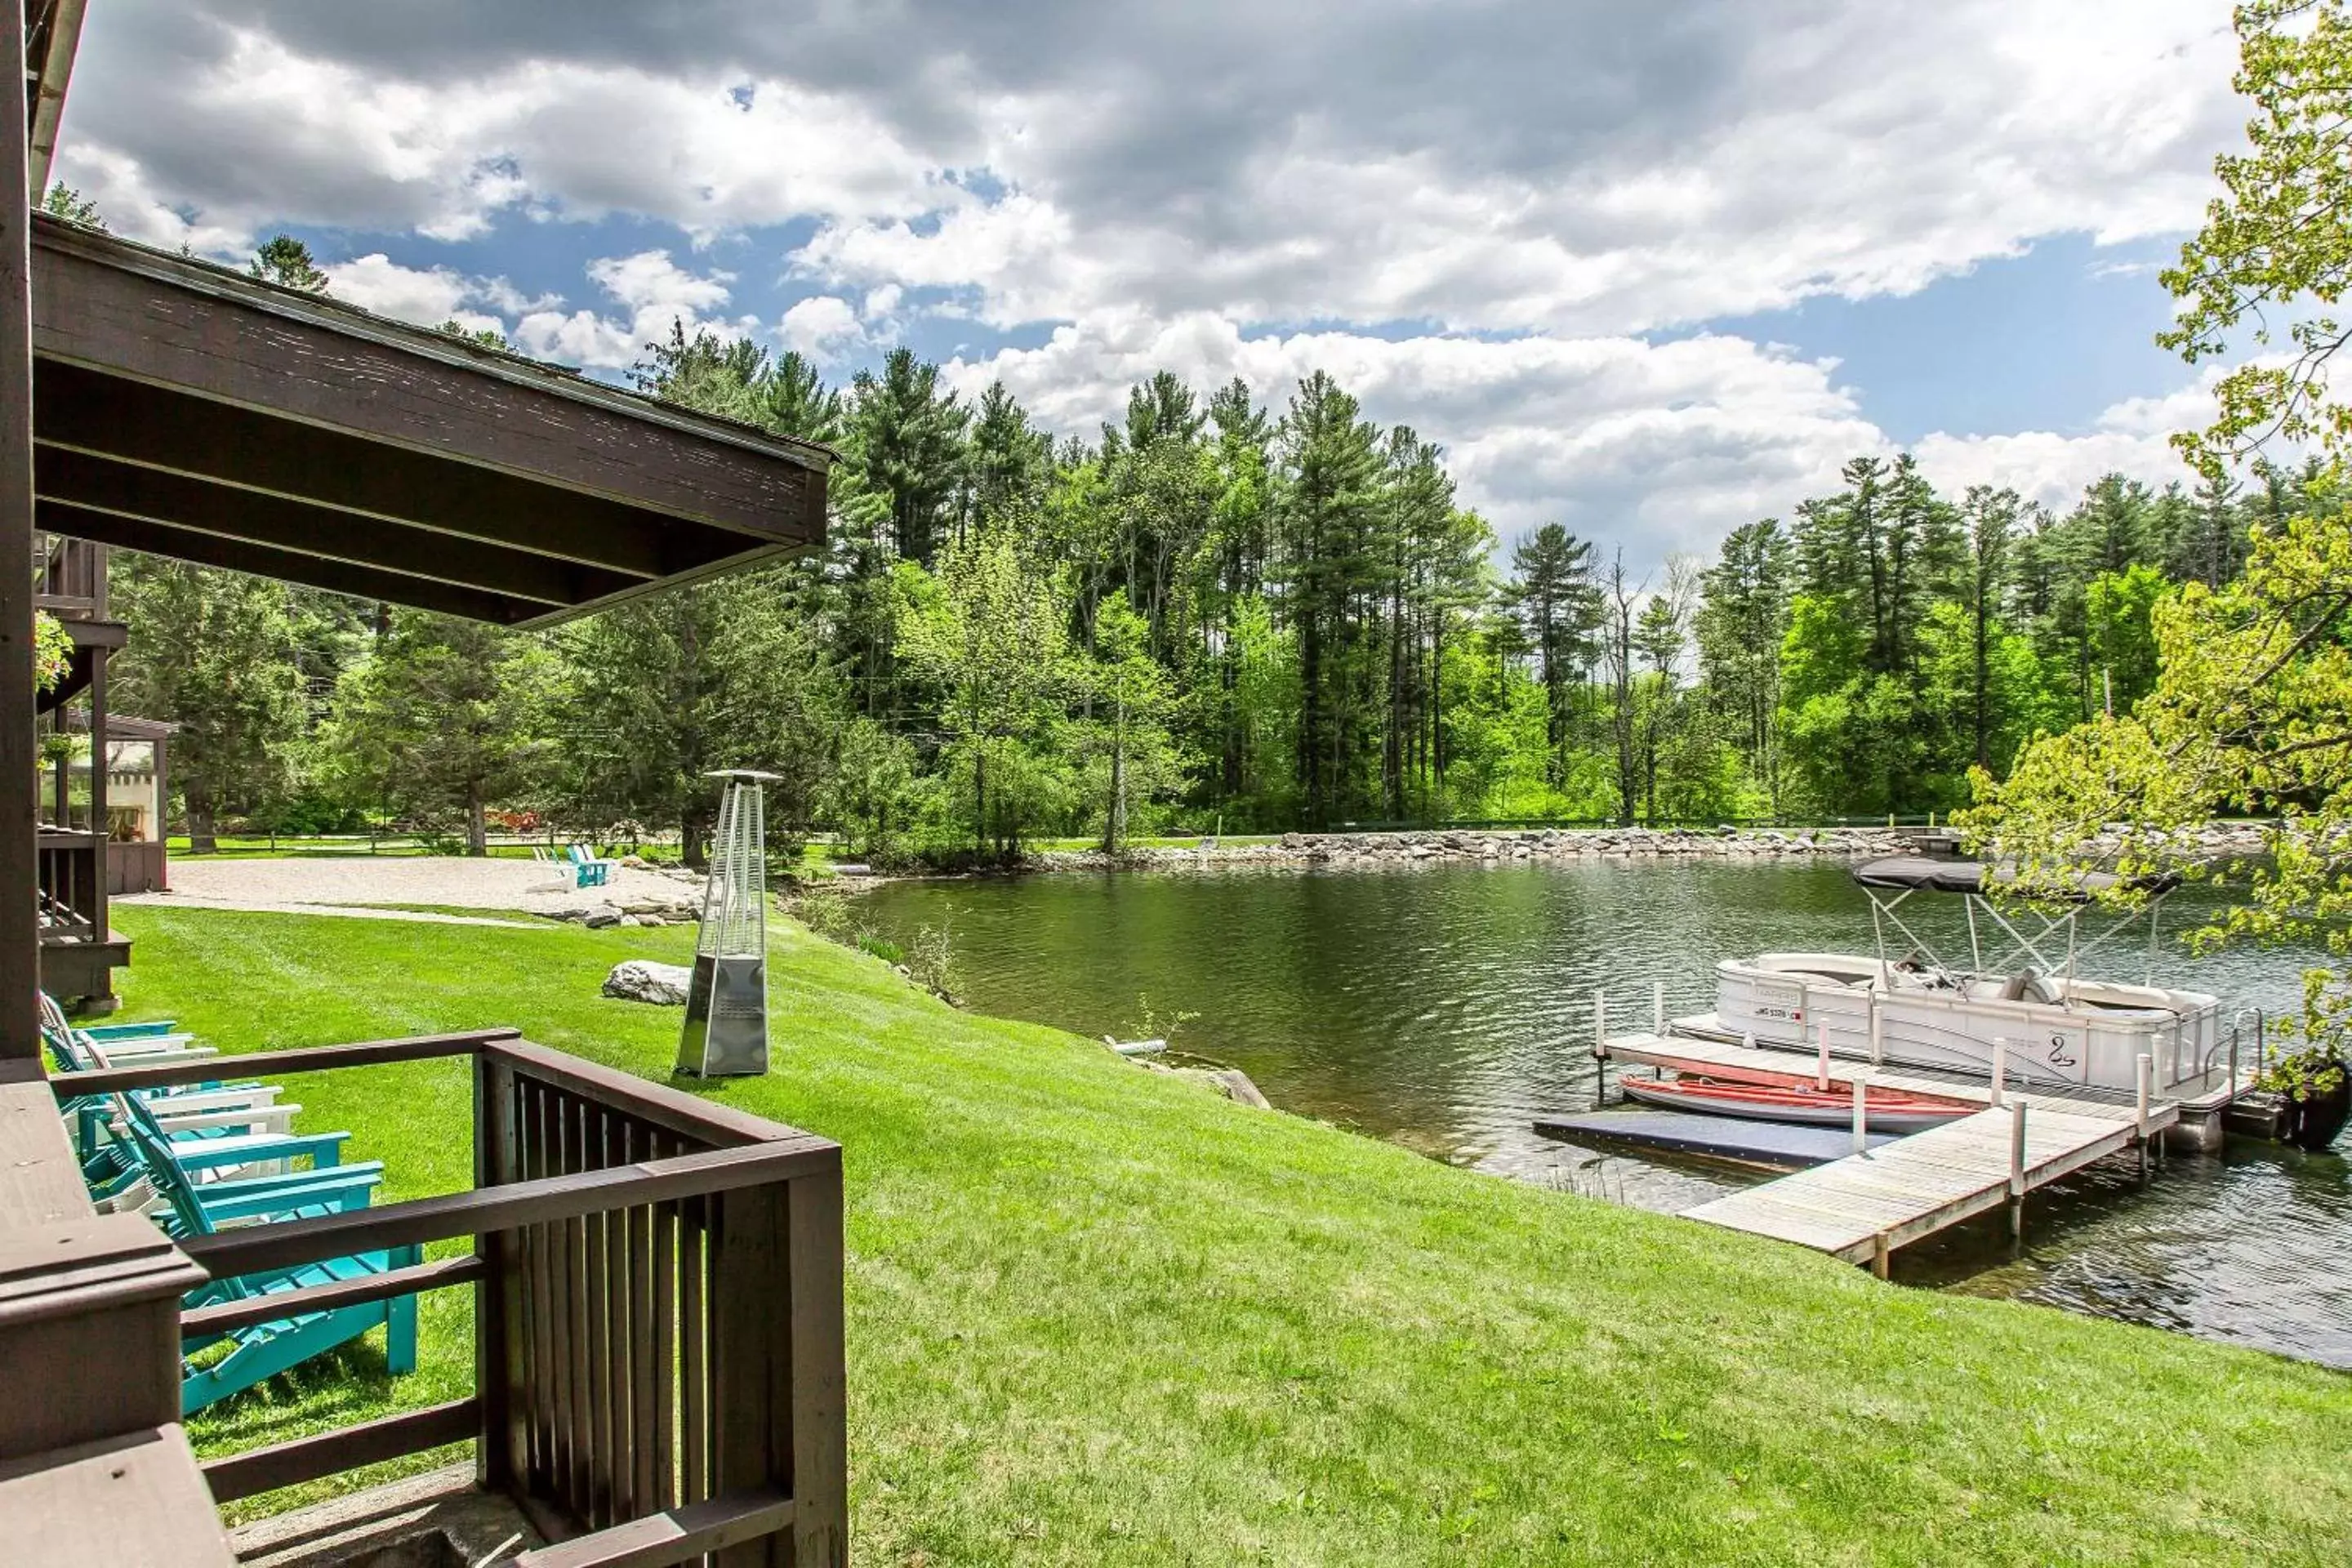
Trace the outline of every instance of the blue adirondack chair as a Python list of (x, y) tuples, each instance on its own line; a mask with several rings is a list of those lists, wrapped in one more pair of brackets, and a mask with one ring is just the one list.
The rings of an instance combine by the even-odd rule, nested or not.
[(575, 843), (568, 847), (566, 854), (575, 871), (577, 888), (599, 887), (606, 885), (613, 862), (594, 856), (583, 846)]
[[(133, 1098), (152, 1110), (164, 1134), (175, 1143), (203, 1140), (244, 1152), (257, 1170), (271, 1162), (269, 1137), (291, 1132), (291, 1117), (300, 1107), (278, 1103), (278, 1088), (250, 1081), (236, 1084), (213, 1080), (194, 1085), (137, 1091)], [(142, 1174), (135, 1156), (115, 1133), (115, 1102), (109, 1097), (70, 1096), (60, 1101), (60, 1110), (72, 1124), (82, 1173), (95, 1200), (109, 1206), (138, 1184)], [(55, 1005), (44, 995), (42, 1036), (56, 1071), (62, 1076), (105, 1066), (80, 1031), (50, 1023)], [(182, 1057), (196, 1053), (178, 1051), (168, 1055)], [(142, 1059), (166, 1059), (162, 1054)]]
[[(215, 1157), (209, 1145), (173, 1145), (143, 1107), (125, 1097), (120, 1109), (149, 1180), (168, 1205), (158, 1222), (174, 1237), (207, 1236), (232, 1223), (284, 1221), (365, 1207), (383, 1173), (380, 1161), (325, 1165), (286, 1175), (200, 1183), (190, 1178)], [(186, 1415), (326, 1352), (383, 1324), (386, 1329), (387, 1368), (394, 1376), (411, 1372), (416, 1363), (416, 1302), (414, 1294), (383, 1301), (305, 1313), (184, 1343), (182, 1412)], [(252, 1300), (413, 1266), (421, 1261), (422, 1248), (412, 1245), (206, 1283), (183, 1299), (191, 1307)]]

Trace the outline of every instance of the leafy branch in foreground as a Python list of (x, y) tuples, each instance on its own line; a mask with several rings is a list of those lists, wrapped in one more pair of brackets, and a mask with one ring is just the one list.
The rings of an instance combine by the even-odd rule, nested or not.
[[(2154, 689), (2127, 716), (2107, 716), (2029, 745), (2004, 784), (1974, 775), (1979, 805), (1963, 819), (1973, 838), (2017, 862), (2019, 894), (2053, 893), (2084, 860), (2106, 860), (2126, 881), (2104, 896), (2125, 903), (2147, 896), (2133, 879), (2168, 869), (2200, 875), (2196, 829), (2217, 812), (2273, 816), (2268, 866), (2255, 872), (2245, 897), (2194, 935), (2208, 949), (2232, 940), (2316, 939), (2338, 960), (2352, 951), (2352, 521), (2341, 488), (2352, 408), (2330, 392), (2329, 362), (2348, 335), (2328, 314), (2352, 277), (2352, 27), (2343, 0), (2260, 0), (2235, 12), (2242, 53), (2238, 85), (2258, 110), (2247, 130), (2252, 152), (2217, 161), (2226, 192), (2165, 281), (2183, 301), (2176, 329), (2160, 339), (2192, 363), (2231, 346), (2231, 333), (2252, 319), (2255, 347), (2269, 344), (2268, 311), (2292, 316), (2293, 357), (2252, 362), (2222, 378), (2214, 422), (2178, 442), (2209, 474), (2275, 437), (2310, 444), (2321, 459), (2307, 488), (2311, 509), (2256, 535), (2243, 576), (2219, 590), (2192, 581), (2153, 612), (2160, 670)], [(2283, 1067), (2277, 1085), (2300, 1099), (2341, 1088), (2352, 1021), (2352, 988), (2341, 965), (2308, 972), (2301, 1016), (2284, 1025), (2305, 1047)]]

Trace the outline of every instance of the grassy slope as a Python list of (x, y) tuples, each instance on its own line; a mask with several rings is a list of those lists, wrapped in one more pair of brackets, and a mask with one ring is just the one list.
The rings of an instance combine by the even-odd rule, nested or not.
[[(774, 1073), (714, 1091), (731, 1102), (838, 1138), (848, 1151), (853, 1503), (859, 1559), (869, 1562), (2343, 1562), (2352, 1557), (2352, 1380), (2312, 1366), (2054, 1311), (1877, 1285), (1860, 1271), (1756, 1240), (1438, 1166), (1400, 1150), (1286, 1117), (1248, 1111), (1052, 1030), (963, 1016), (913, 992), (879, 963), (779, 924), (773, 962)], [(678, 1015), (596, 996), (604, 968), (624, 955), (683, 957), (687, 930), (534, 932), (145, 908), (120, 911), (138, 946), (126, 1016), (166, 1012), (230, 1049), (316, 1043), (490, 1023), (650, 1076), (667, 1071)], [(399, 1196), (463, 1185), (468, 1160), (462, 1067), (432, 1062), (295, 1080), (306, 1126), (353, 1129), (359, 1155), (386, 1159)], [(425, 1369), (415, 1378), (271, 1391), (196, 1424), (211, 1452), (465, 1392), (471, 1375), (462, 1297), (428, 1298)]]

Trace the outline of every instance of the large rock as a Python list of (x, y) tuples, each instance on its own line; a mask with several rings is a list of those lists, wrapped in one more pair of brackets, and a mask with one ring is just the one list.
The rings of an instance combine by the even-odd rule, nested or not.
[(687, 1000), (692, 973), (684, 967), (635, 959), (614, 965), (601, 987), (604, 996), (665, 1005), (683, 1005)]

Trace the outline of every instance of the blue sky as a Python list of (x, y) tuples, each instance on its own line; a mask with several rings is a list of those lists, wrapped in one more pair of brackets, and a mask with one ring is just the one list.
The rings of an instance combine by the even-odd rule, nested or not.
[(1449, 8), (1374, 0), (1331, 12), (1212, 0), (1180, 8), (1016, 0), (985, 9), (910, 0), (886, 10), (727, 0), (642, 8), (425, 0), (355, 8), (271, 0), (118, 0), (92, 10), (66, 117), (60, 169), (122, 233), (233, 260), (280, 228), (308, 238), (343, 297), (394, 314), (495, 324), (529, 351), (613, 376), (674, 317), (808, 353), (844, 379), (899, 342), (937, 361), (967, 394), (1000, 378), (1054, 431), (1086, 434), (1163, 365), (1204, 386), (1240, 374), (1277, 411), (1298, 375), (1328, 369), (1382, 422), (1407, 423), (1446, 447), (1465, 496), (1507, 536), (1554, 518), (1651, 563), (1822, 490), (1858, 452), (1914, 448), (1939, 484), (2003, 483), (2054, 506), (2110, 468), (2159, 483), (2178, 475), (2164, 434), (2201, 416), (2199, 377), (2150, 342), (2168, 315), (2155, 273), (2201, 215), (2212, 157), (2238, 135), (2225, 7), (2198, 0), (2089, 9), (2069, 0), (1958, 0), (1922, 8), (1847, 0), (1654, 0), (1636, 12), (1598, 0)]

